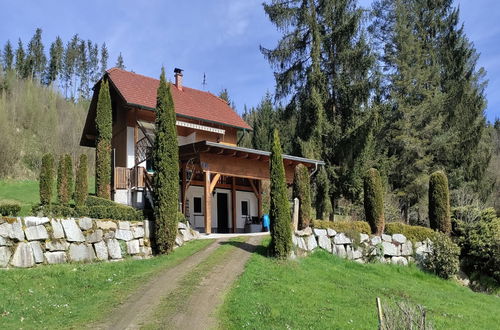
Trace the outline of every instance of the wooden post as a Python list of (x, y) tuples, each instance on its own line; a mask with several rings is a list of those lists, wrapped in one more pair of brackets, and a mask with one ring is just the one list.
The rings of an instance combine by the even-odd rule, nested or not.
[(381, 305), (380, 298), (378, 297), (377, 296), (376, 300), (378, 315), (379, 326), (378, 329), (381, 330), (385, 329), (383, 317), (383, 313)]
[(181, 175), (182, 179), (181, 184), (181, 196), (182, 208), (182, 212), (185, 216), (186, 207), (185, 209), (186, 199), (186, 166), (187, 165), (183, 164), (181, 166)]
[(210, 177), (210, 172), (205, 170), (204, 175), (204, 198), (205, 214), (204, 218), (205, 226), (205, 233), (210, 234), (211, 232), (212, 221), (211, 217), (212, 213), (212, 195), (210, 191), (210, 186), (211, 182)]
[(259, 180), (257, 181), (257, 185), (258, 197), (257, 195), (258, 203), (258, 213), (259, 219), (261, 219), (263, 215), (262, 204), (262, 189), (261, 180)]
[(237, 220), (236, 217), (237, 217), (236, 210), (236, 200), (235, 177), (232, 177), (231, 192), (231, 197), (232, 217), (232, 232), (235, 233), (236, 233)]

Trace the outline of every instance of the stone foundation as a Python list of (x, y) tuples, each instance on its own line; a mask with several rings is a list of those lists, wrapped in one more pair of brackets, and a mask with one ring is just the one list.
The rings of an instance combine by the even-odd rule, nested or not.
[[(136, 259), (142, 259), (152, 257), (152, 252), (150, 241), (153, 223), (149, 221), (134, 222), (130, 221), (95, 220), (90, 218), (68, 219), (53, 219), (45, 217), (39, 217), (9, 218), (0, 218), (0, 268), (18, 267), (27, 268), (43, 264), (55, 264), (71, 262), (117, 261), (129, 257)], [(176, 247), (181, 246), (187, 241), (197, 238), (199, 233), (189, 228), (189, 224), (179, 223), (176, 241)]]
[(418, 263), (424, 259), (428, 253), (432, 252), (432, 242), (428, 240), (414, 244), (401, 234), (374, 236), (370, 236), (366, 234), (359, 234), (359, 238), (352, 238), (343, 233), (338, 233), (332, 229), (315, 229), (307, 228), (300, 231), (296, 231), (292, 237), (293, 244), (295, 248), (295, 255), (304, 255), (318, 248), (325, 250), (340, 257), (356, 261), (362, 263), (377, 261), (377, 262), (407, 265), (411, 262), (416, 262)]

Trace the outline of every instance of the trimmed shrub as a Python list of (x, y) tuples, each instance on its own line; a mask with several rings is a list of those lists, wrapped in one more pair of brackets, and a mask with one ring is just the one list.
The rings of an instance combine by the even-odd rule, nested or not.
[(85, 205), (89, 207), (96, 206), (105, 206), (112, 207), (116, 205), (121, 205), (111, 200), (90, 195), (90, 196), (87, 197)]
[(100, 87), (96, 112), (96, 117), (95, 121), (97, 129), (96, 152), (96, 163), (95, 167), (96, 179), (96, 195), (102, 198), (110, 199), (111, 195), (111, 150), (112, 128), (112, 113), (111, 100), (108, 81), (103, 79)]
[(66, 196), (67, 200), (68, 201), (64, 204), (69, 204), (69, 202), (72, 198), (73, 194), (74, 179), (73, 168), (73, 164), (71, 156), (67, 153), (64, 157), (64, 170), (66, 179), (66, 183), (64, 195)]
[(430, 227), (435, 230), (448, 234), (451, 232), (451, 227), (450, 204), (448, 184), (448, 179), (443, 171), (437, 171), (432, 173), (429, 180), (429, 217)]
[(303, 164), (298, 164), (295, 169), (293, 189), (293, 193), (294, 197), (298, 198), (300, 203), (299, 211), (298, 228), (300, 230), (305, 228), (309, 226), (311, 219), (311, 215), (312, 211), (311, 206), (311, 192), (309, 172), (307, 168)]
[(34, 205), (32, 208), (32, 214), (39, 216), (54, 217), (74, 217), (79, 216), (75, 210), (76, 209), (66, 205), (52, 204), (50, 205)]
[(69, 202), (70, 196), (66, 193), (68, 192), (67, 187), (67, 176), (66, 178), (67, 173), (65, 170), (65, 157), (61, 155), (59, 158), (58, 166), (57, 171), (57, 199), (59, 204), (68, 204)]
[(52, 154), (45, 154), (42, 158), (42, 162), (40, 174), (39, 179), (39, 189), (40, 203), (43, 205), (50, 205), (52, 200), (54, 181), (54, 158)]
[(3, 200), (5, 201), (0, 201), (0, 215), (3, 216), (18, 216), (21, 210), (21, 205), (17, 201), (13, 201)]
[(169, 253), (174, 249), (177, 232), (177, 218), (179, 194), (179, 165), (178, 146), (176, 124), (176, 116), (170, 88), (166, 81), (164, 68), (162, 68), (159, 86), (157, 92), (156, 115), (156, 135), (153, 150), (153, 167), (154, 171), (153, 180), (153, 195), (155, 219), (155, 244), (156, 248), (159, 253)]
[(389, 223), (385, 225), (385, 233), (390, 235), (397, 234), (402, 234), (408, 239), (413, 242), (419, 242), (423, 241), (427, 239), (433, 240), (435, 236), (436, 232), (429, 228), (420, 226), (413, 226), (402, 223)]
[(76, 207), (81, 207), (85, 205), (88, 195), (88, 175), (87, 164), (88, 162), (87, 155), (83, 154), (80, 157), (77, 171), (75, 187), (75, 194), (74, 198)]
[(382, 184), (378, 170), (370, 168), (367, 172), (364, 178), (364, 201), (365, 217), (371, 228), (372, 233), (378, 235), (382, 234), (384, 231), (384, 197)]
[(343, 233), (355, 231), (359, 233), (369, 234), (371, 233), (371, 229), (368, 223), (364, 221), (334, 221), (315, 220), (313, 223), (313, 227), (323, 229), (331, 228), (340, 233)]
[(437, 232), (432, 244), (432, 252), (427, 255), (422, 264), (424, 269), (441, 277), (446, 279), (457, 273), (459, 269), (459, 260), (460, 248), (453, 242), (449, 236), (443, 233)]
[(112, 207), (106, 206), (97, 206), (87, 207), (84, 209), (88, 214), (79, 214), (79, 216), (87, 216), (96, 219), (107, 219), (120, 220), (135, 221), (139, 221), (143, 220), (142, 212), (131, 207), (122, 205), (116, 205)]
[[(496, 216), (495, 210), (492, 208), (483, 209), (464, 207), (453, 209), (453, 233), (456, 237), (456, 240), (461, 249), (461, 257), (464, 270), (471, 275), (477, 273), (479, 278), (482, 275), (490, 277), (495, 281), (497, 286), (500, 286), (500, 218)], [(464, 212), (477, 215), (477, 217), (463, 216)], [(470, 219), (467, 221), (458, 219)]]
[(292, 248), (292, 243), (291, 238), (292, 234), (291, 227), (291, 218), (285, 179), (285, 172), (283, 162), (281, 145), (278, 131), (275, 128), (273, 136), (273, 142), (270, 161), (270, 176), (271, 180), (270, 191), (270, 201), (271, 239), (270, 250), (272, 255), (280, 259), (286, 259), (290, 255)]

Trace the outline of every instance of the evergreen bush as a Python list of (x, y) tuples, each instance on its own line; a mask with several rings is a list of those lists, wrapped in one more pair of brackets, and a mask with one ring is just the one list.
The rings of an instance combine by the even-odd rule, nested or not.
[(273, 136), (273, 143), (271, 152), (270, 167), (270, 176), (271, 180), (270, 189), (270, 199), (271, 241), (270, 248), (272, 255), (280, 259), (286, 259), (290, 255), (292, 247), (291, 234), (291, 221), (290, 208), (287, 193), (287, 189), (285, 179), (285, 172), (283, 163), (282, 152), (278, 131), (275, 128)]
[(312, 222), (314, 228), (325, 229), (329, 228), (334, 230), (340, 233), (343, 233), (355, 231), (359, 233), (369, 234), (371, 233), (371, 229), (368, 223), (364, 221), (332, 221), (316, 220)]
[(58, 203), (62, 205), (68, 204), (69, 202), (70, 197), (68, 194), (68, 189), (67, 187), (68, 183), (67, 172), (65, 168), (65, 158), (62, 154), (59, 158), (58, 166), (57, 171), (57, 195)]
[(15, 201), (5, 200), (4, 201), (0, 201), (0, 216), (18, 216), (21, 210), (21, 206), (19, 202)]
[(429, 222), (432, 229), (448, 234), (451, 232), (451, 223), (450, 204), (448, 183), (448, 179), (443, 171), (437, 171), (432, 173), (429, 180)]
[(111, 100), (108, 81), (103, 79), (100, 87), (97, 106), (96, 115), (97, 138), (96, 143), (96, 163), (95, 167), (96, 179), (96, 192), (97, 196), (108, 199), (111, 197), (111, 150), (112, 128), (112, 113)]
[(384, 231), (385, 220), (384, 219), (384, 203), (383, 188), (378, 170), (374, 168), (369, 168), (364, 178), (364, 202), (365, 216), (371, 228), (372, 233), (378, 235), (382, 234)]
[(73, 196), (73, 191), (74, 181), (73, 164), (71, 156), (67, 153), (64, 157), (64, 170), (66, 179), (66, 183), (64, 195), (67, 199), (65, 204), (69, 204), (69, 203)]
[(153, 167), (154, 171), (153, 180), (153, 193), (155, 220), (155, 245), (159, 253), (168, 253), (173, 250), (177, 233), (177, 216), (179, 196), (179, 164), (175, 109), (169, 85), (167, 85), (164, 68), (161, 69), (160, 82), (157, 93), (156, 116), (156, 135), (153, 150)]
[(432, 245), (432, 252), (427, 255), (422, 264), (424, 269), (441, 277), (446, 279), (457, 273), (459, 269), (459, 259), (460, 249), (451, 239), (448, 235), (440, 232), (436, 232)]
[(40, 203), (43, 205), (50, 205), (52, 200), (53, 189), (54, 183), (54, 159), (52, 154), (45, 154), (42, 158), (42, 162), (40, 174), (39, 179), (39, 187)]
[(75, 194), (74, 198), (76, 207), (80, 207), (85, 205), (87, 199), (88, 193), (88, 175), (87, 164), (88, 162), (87, 155), (83, 154), (80, 157), (76, 176), (75, 189)]
[(435, 231), (429, 228), (420, 226), (413, 226), (402, 223), (389, 223), (385, 225), (385, 233), (389, 235), (398, 234), (402, 234), (408, 239), (413, 242), (419, 242), (424, 241), (427, 239), (433, 240), (436, 233)]
[(294, 197), (298, 198), (300, 203), (299, 211), (298, 228), (300, 230), (305, 228), (309, 226), (311, 219), (312, 208), (311, 207), (311, 192), (309, 172), (307, 168), (303, 164), (298, 164), (295, 169), (293, 191), (294, 189)]

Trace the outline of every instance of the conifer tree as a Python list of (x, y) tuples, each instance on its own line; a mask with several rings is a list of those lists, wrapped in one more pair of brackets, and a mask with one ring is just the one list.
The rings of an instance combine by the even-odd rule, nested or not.
[(86, 154), (82, 154), (79, 159), (79, 162), (76, 176), (75, 189), (75, 203), (76, 207), (80, 207), (85, 205), (87, 199), (88, 193), (88, 168), (87, 170), (88, 159)]
[(309, 173), (308, 168), (301, 164), (300, 164), (295, 167), (294, 182), (294, 197), (298, 198), (300, 203), (298, 225), (298, 229), (301, 230), (309, 226), (312, 219), (311, 200), (311, 190)]
[(277, 117), (274, 112), (271, 95), (267, 92), (259, 105), (255, 110), (255, 120), (252, 126), (254, 129), (252, 136), (252, 144), (255, 149), (270, 151), (272, 146), (273, 134), (276, 123), (275, 121)]
[(44, 46), (42, 40), (42, 30), (39, 28), (37, 28), (34, 35), (28, 44), (28, 49), (26, 61), (26, 69), (29, 77), (41, 78), (45, 70), (46, 62), (46, 57), (44, 51)]
[(437, 171), (432, 173), (429, 180), (429, 222), (432, 229), (440, 231), (447, 234), (451, 233), (451, 219), (450, 206), (448, 182), (446, 175), (443, 171)]
[(100, 59), (101, 71), (101, 75), (104, 75), (106, 72), (108, 64), (108, 59), (109, 55), (106, 44), (104, 42), (101, 47), (101, 55)]
[(8, 71), (13, 69), (14, 60), (14, 56), (12, 46), (10, 42), (10, 40), (8, 40), (4, 47), (2, 57), (2, 64), (5, 70)]
[(39, 187), (40, 201), (41, 205), (50, 205), (52, 200), (52, 195), (54, 183), (54, 158), (52, 154), (45, 154), (42, 158), (42, 162), (40, 175), (39, 180)]
[(275, 129), (273, 136), (273, 144), (271, 152), (270, 165), (270, 176), (271, 180), (270, 187), (270, 202), (271, 240), (270, 249), (273, 256), (280, 259), (285, 259), (289, 257), (292, 247), (291, 217), (285, 178), (285, 172), (283, 163), (282, 152), (278, 131)]
[(119, 57), (118, 55), (117, 61), (115, 65), (115, 67), (122, 69), (125, 69), (124, 61), (122, 55), (120, 51)]
[(92, 41), (88, 39), (87, 43), (88, 53), (88, 61), (89, 77), (91, 87), (98, 80), (100, 76), (99, 61), (99, 48), (97, 44), (98, 43), (92, 43)]
[(50, 58), (45, 80), (45, 84), (49, 85), (55, 81), (58, 77), (61, 72), (63, 62), (62, 62), (64, 50), (64, 46), (61, 37), (57, 36), (56, 40), (51, 44), (49, 52), (49, 56)]
[(71, 156), (67, 153), (64, 157), (64, 169), (66, 181), (65, 191), (64, 194), (66, 203), (67, 205), (72, 198), (73, 194), (74, 177), (73, 170), (73, 164)]
[(18, 40), (18, 46), (16, 50), (15, 70), (16, 70), (18, 77), (24, 78), (25, 76), (25, 53), (23, 44), (20, 38)]
[(112, 117), (111, 100), (108, 81), (103, 79), (100, 86), (96, 114), (97, 139), (96, 142), (96, 192), (98, 197), (110, 199), (111, 189), (111, 150), (112, 128)]
[(179, 161), (175, 110), (170, 88), (166, 81), (164, 68), (161, 69), (160, 82), (157, 92), (156, 117), (155, 125), (156, 129), (156, 133), (153, 151), (153, 167), (154, 171), (153, 180), (153, 193), (155, 220), (155, 240), (157, 249), (159, 253), (168, 253), (173, 250), (177, 231), (177, 217), (179, 197)]
[(57, 197), (59, 204), (64, 205), (68, 204), (69, 202), (68, 189), (67, 190), (68, 182), (67, 173), (65, 163), (65, 158), (62, 154), (59, 158), (58, 166), (57, 171)]
[(330, 183), (325, 168), (321, 167), (316, 177), (316, 192), (315, 199), (316, 215), (317, 219), (326, 220), (333, 220), (333, 209), (330, 197)]
[(383, 234), (385, 225), (384, 210), (384, 197), (383, 188), (379, 172), (374, 168), (370, 168), (366, 173), (364, 180), (364, 202), (365, 216), (367, 221), (370, 225), (372, 232), (372, 234), (379, 235)]

